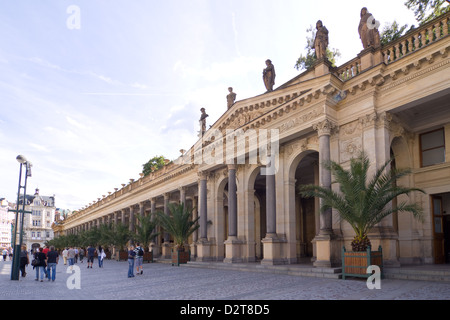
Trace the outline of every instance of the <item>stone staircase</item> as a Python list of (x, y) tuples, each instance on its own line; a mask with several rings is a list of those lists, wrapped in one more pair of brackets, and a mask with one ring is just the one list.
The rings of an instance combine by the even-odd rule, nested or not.
[[(342, 267), (330, 268), (317, 268), (312, 266), (312, 264), (273, 265), (262, 265), (259, 263), (234, 263), (212, 262), (199, 262), (191, 261), (186, 264), (179, 265), (182, 267), (197, 268), (205, 268), (221, 270), (227, 270), (253, 272), (270, 273), (291, 275), (298, 276), (315, 277), (333, 279), (342, 279)], [(411, 280), (433, 281), (442, 282), (450, 282), (450, 264), (444, 265), (430, 265), (404, 266), (397, 268), (385, 268), (384, 273), (384, 279)]]
[(234, 263), (212, 262), (199, 262), (191, 261), (186, 264), (179, 266), (197, 268), (205, 268), (221, 270), (244, 271), (251, 272), (270, 273), (291, 275), (298, 276), (318, 277), (322, 278), (339, 279), (341, 276), (341, 268), (316, 268), (311, 265), (262, 265), (259, 263)]
[(450, 264), (444, 265), (430, 265), (408, 266), (403, 266), (399, 268), (385, 268), (384, 275), (386, 279), (414, 280), (432, 281), (443, 282), (450, 282)]

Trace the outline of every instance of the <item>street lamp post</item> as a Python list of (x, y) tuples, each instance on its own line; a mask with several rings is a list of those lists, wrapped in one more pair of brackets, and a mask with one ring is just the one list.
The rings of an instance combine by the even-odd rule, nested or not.
[[(16, 210), (9, 210), (16, 213), (15, 219), (15, 223), (13, 239), (13, 257), (11, 275), (11, 280), (19, 280), (20, 254), (23, 237), (23, 231), (24, 213), (30, 213), (30, 211), (25, 211), (26, 199), (26, 192), (27, 178), (31, 176), (31, 167), (32, 165), (24, 156), (20, 155), (15, 158), (20, 164), (19, 182), (18, 189), (18, 193), (16, 206)], [(24, 197), (22, 203), (22, 210), (19, 209), (20, 193), (21, 188), (25, 189), (24, 190)], [(24, 184), (22, 187), (22, 167), (25, 165), (26, 174), (25, 175)], [(19, 232), (19, 242), (17, 245), (17, 232)], [(20, 215), (20, 229), (19, 226), (19, 213)]]

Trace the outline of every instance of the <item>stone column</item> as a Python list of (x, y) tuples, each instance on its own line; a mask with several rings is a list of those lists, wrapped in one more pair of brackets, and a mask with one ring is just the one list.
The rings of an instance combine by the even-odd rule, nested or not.
[[(194, 260), (196, 259), (197, 255), (197, 250), (198, 232), (198, 228), (197, 230), (193, 232), (192, 236), (191, 251), (191, 259)], [(193, 196), (192, 199), (192, 203), (193, 209), (192, 213), (193, 217), (193, 220), (197, 219), (198, 215), (198, 197)]]
[(228, 165), (228, 219), (229, 217), (228, 236), (231, 237), (237, 237), (237, 196), (236, 173), (236, 165)]
[(237, 235), (238, 230), (237, 225), (238, 225), (237, 220), (238, 220), (237, 213), (237, 195), (236, 172), (236, 164), (229, 164), (228, 167), (228, 236), (225, 242), (225, 257), (224, 262), (229, 263), (242, 262), (241, 252), (242, 242), (238, 240)]
[[(161, 254), (160, 249), (160, 247), (158, 243), (158, 237), (155, 237), (151, 243), (150, 246), (151, 250), (153, 254), (153, 257), (157, 257)], [(150, 199), (151, 204), (151, 208), (150, 210), (152, 217), (152, 221), (155, 217), (153, 216), (156, 211), (156, 198), (154, 197)]]
[[(331, 267), (335, 258), (332, 259), (332, 255), (340, 251), (334, 247), (335, 243), (335, 237), (332, 228), (332, 210), (330, 209), (320, 213), (320, 228), (319, 233), (315, 238), (317, 259), (314, 263), (314, 266), (319, 267)], [(326, 119), (312, 126), (318, 132), (319, 150), (319, 183), (321, 187), (330, 188), (331, 190), (331, 172), (323, 167), (323, 163), (324, 163), (330, 160), (330, 138), (332, 131), (336, 126), (335, 124), (328, 119)], [(321, 207), (323, 202), (321, 198), (319, 201)]]
[(125, 224), (125, 209), (121, 209), (121, 223), (124, 224)]
[(198, 172), (199, 180), (199, 191), (200, 227), (200, 238), (197, 242), (197, 260), (202, 261), (206, 261), (211, 260), (211, 251), (210, 253), (211, 245), (209, 241), (208, 242), (207, 231), (208, 226), (207, 223), (207, 180), (208, 172)]
[(134, 207), (133, 205), (129, 207), (130, 212), (129, 219), (129, 228), (130, 232), (134, 232), (135, 230), (135, 220), (134, 211)]
[(276, 202), (275, 179), (275, 174), (271, 175), (266, 175), (266, 227), (267, 229), (266, 238), (272, 238), (276, 237)]
[(179, 186), (180, 196), (180, 205), (182, 202), (185, 206), (186, 204), (186, 187), (181, 186), (180, 188)]
[(207, 239), (207, 173), (201, 172), (203, 173), (199, 173), (200, 178), (199, 185), (199, 197), (200, 217), (200, 239)]
[[(139, 203), (139, 213), (140, 219), (144, 218), (145, 214), (145, 205), (143, 201)], [(139, 226), (143, 225), (140, 222), (139, 221)]]
[[(162, 254), (165, 259), (170, 259), (171, 257), (170, 235), (166, 230), (164, 233), (164, 242), (162, 246)], [(170, 193), (164, 193), (164, 212), (165, 216), (170, 214), (168, 204), (169, 206), (169, 203)]]
[[(264, 239), (262, 239), (264, 253), (264, 257), (260, 264), (265, 265), (287, 264), (287, 259), (281, 257), (281, 248), (283, 241), (278, 238), (276, 231), (276, 195), (275, 178), (275, 174), (267, 174), (266, 177), (266, 234)], [(266, 172), (270, 172), (267, 169)]]

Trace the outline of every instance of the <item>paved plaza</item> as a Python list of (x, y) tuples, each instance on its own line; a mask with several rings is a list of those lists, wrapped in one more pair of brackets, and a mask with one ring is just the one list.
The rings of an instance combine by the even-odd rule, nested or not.
[(55, 282), (41, 282), (35, 281), (35, 272), (31, 266), (27, 266), (27, 276), (17, 281), (10, 281), (11, 261), (0, 261), (0, 300), (158, 300), (357, 300), (450, 300), (450, 283), (385, 279), (381, 279), (381, 289), (368, 289), (365, 280), (344, 280), (294, 276), (270, 273), (258, 273), (241, 271), (180, 267), (165, 263), (144, 263), (144, 273), (133, 278), (127, 278), (128, 262), (122, 261), (106, 260), (101, 270), (95, 262), (93, 269), (87, 269), (86, 262), (76, 264), (80, 276), (77, 281), (75, 273), (67, 273), (68, 266), (58, 263)]

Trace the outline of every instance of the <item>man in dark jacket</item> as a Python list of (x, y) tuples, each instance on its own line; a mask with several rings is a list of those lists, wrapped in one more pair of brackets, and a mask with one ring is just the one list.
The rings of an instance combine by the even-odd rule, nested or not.
[(51, 246), (50, 249), (47, 254), (48, 274), (48, 281), (53, 280), (51, 281), (55, 281), (56, 268), (56, 264), (57, 266), (59, 260), (59, 256), (57, 252), (53, 246)]

